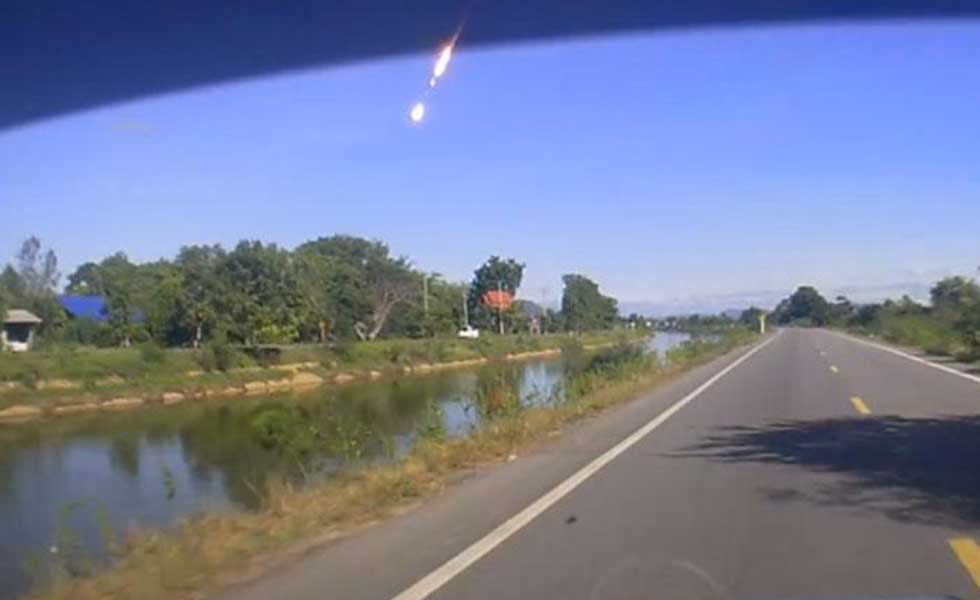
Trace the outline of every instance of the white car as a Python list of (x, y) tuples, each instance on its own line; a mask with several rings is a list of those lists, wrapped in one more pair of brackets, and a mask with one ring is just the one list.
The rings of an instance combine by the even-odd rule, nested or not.
[(471, 326), (467, 326), (458, 332), (458, 337), (468, 339), (475, 339), (479, 338), (479, 330)]

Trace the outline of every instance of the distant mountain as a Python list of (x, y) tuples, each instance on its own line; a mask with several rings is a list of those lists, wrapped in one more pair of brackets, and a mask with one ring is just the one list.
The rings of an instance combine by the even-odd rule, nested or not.
[[(724, 314), (737, 316), (743, 310), (753, 306), (770, 310), (781, 300), (789, 296), (795, 289), (750, 291), (725, 294), (696, 296), (655, 301), (620, 301), (620, 314), (636, 313), (652, 317), (692, 314)], [(906, 294), (920, 302), (928, 302), (931, 284), (919, 282), (904, 282), (884, 285), (868, 286), (844, 286), (829, 288), (818, 288), (821, 294), (831, 302), (839, 295), (847, 296), (854, 303), (862, 303), (879, 302), (889, 298), (897, 299)]]

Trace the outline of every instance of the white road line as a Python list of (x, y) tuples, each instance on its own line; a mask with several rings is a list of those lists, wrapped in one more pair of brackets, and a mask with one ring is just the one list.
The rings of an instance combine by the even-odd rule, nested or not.
[(539, 498), (479, 540), (396, 596), (392, 600), (423, 600), (440, 588), (502, 543), (583, 483), (593, 475), (670, 418), (724, 376), (780, 336), (780, 332), (749, 351), (713, 376), (701, 385), (624, 439)]
[(972, 381), (976, 383), (980, 383), (980, 377), (969, 374), (947, 366), (934, 363), (930, 361), (896, 349), (880, 344), (842, 333), (828, 330), (829, 332), (842, 338), (902, 357), (914, 362)]

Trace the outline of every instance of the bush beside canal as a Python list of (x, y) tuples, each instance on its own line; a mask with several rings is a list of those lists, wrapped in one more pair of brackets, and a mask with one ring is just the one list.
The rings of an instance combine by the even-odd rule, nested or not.
[[(421, 428), (422, 439), (405, 459), (392, 463), (339, 473), (328, 482), (297, 487), (285, 482), (267, 484), (262, 508), (254, 513), (199, 515), (172, 532), (136, 532), (117, 545), (118, 555), (113, 567), (98, 573), (84, 572), (81, 577), (64, 576), (65, 570), (52, 570), (63, 575), (42, 585), (34, 596), (44, 598), (138, 598), (191, 597), (199, 590), (216, 587), (232, 578), (276, 562), (267, 560), (341, 536), (367, 523), (396, 513), (444, 488), (454, 472), (508, 459), (541, 438), (559, 433), (564, 426), (615, 405), (752, 340), (754, 335), (742, 330), (734, 330), (711, 342), (689, 342), (671, 354), (666, 363), (625, 343), (591, 356), (581, 353), (574, 343), (566, 343), (567, 365), (572, 370), (564, 395), (546, 403), (527, 408), (506, 395), (495, 394), (491, 385), (480, 399), (482, 426), (468, 437), (448, 438), (435, 413), (430, 427)], [(264, 416), (261, 424), (268, 445), (286, 444), (317, 443), (291, 434), (292, 428), (305, 426), (292, 414)]]

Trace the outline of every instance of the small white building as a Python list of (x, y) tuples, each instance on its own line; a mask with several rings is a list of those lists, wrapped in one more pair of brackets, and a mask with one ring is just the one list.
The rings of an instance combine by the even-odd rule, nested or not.
[(42, 323), (41, 319), (29, 311), (21, 309), (13, 309), (7, 311), (4, 317), (2, 332), (0, 330), (0, 349), (16, 352), (22, 352), (30, 350), (34, 342), (36, 327)]

